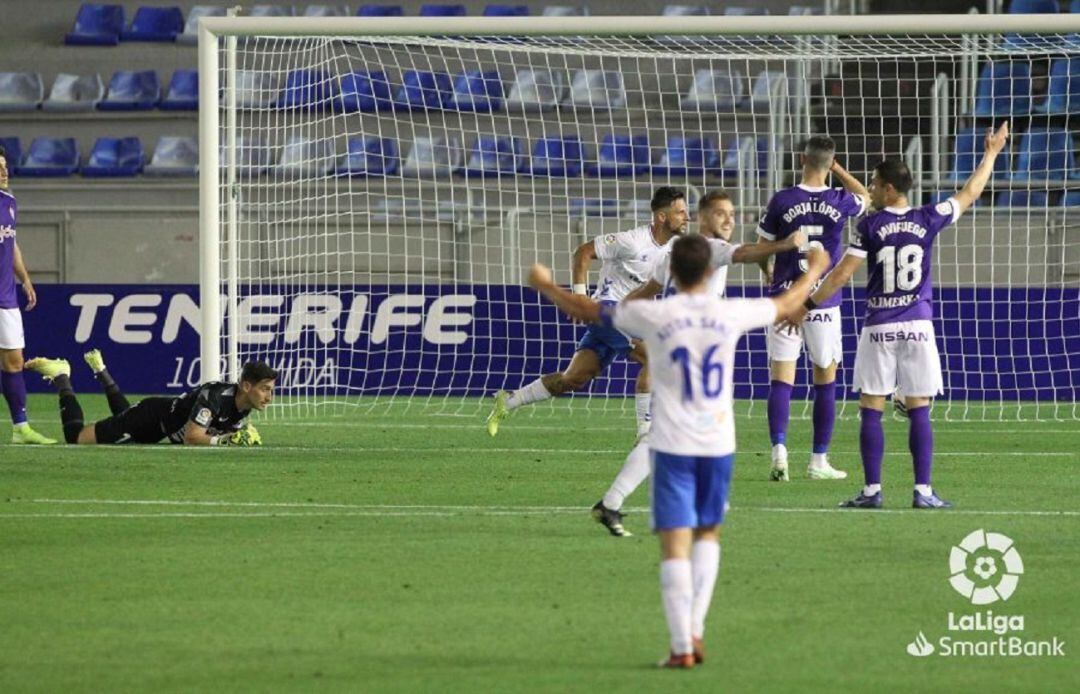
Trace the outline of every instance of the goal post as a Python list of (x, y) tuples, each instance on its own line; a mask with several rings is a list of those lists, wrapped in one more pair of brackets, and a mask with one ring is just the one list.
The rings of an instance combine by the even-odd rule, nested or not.
[[(201, 372), (203, 379), (236, 378), (243, 360), (261, 358), (282, 369), (280, 414), (422, 407), (453, 414), (480, 414), (478, 396), (519, 386), (567, 362), (581, 333), (520, 283), (534, 260), (555, 266), (557, 280), (569, 284), (569, 258), (579, 243), (648, 221), (648, 195), (660, 184), (685, 189), (691, 208), (707, 190), (726, 189), (739, 209), (734, 241), (753, 242), (758, 212), (775, 190), (798, 182), (796, 147), (810, 133), (836, 138), (839, 158), (862, 180), (884, 155), (904, 159), (915, 174), (912, 205), (936, 201), (956, 190), (981, 152), (980, 127), (1009, 118), (1015, 125), (1008, 160), (971, 213), (935, 244), (934, 314), (947, 383), (940, 410), (949, 418), (1076, 418), (1080, 376), (1080, 175), (1067, 118), (1080, 104), (1080, 15), (912, 15), (753, 17), (318, 18), (208, 17), (199, 19)], [(591, 409), (630, 410), (634, 367), (619, 362), (572, 399)], [(741, 344), (736, 397), (760, 401), (769, 389), (763, 337), (753, 334)], [(863, 304), (859, 277), (845, 292), (842, 408), (855, 405), (848, 387)], [(762, 291), (758, 268), (739, 267), (729, 274), (729, 296), (758, 296)], [(1077, 93), (1070, 93), (1075, 58)], [(551, 402), (536, 413), (559, 412)]]

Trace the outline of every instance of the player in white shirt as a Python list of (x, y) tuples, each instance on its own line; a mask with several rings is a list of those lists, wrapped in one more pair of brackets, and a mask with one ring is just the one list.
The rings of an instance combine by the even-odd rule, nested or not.
[[(588, 269), (592, 259), (602, 260), (599, 283), (592, 296), (596, 302), (615, 304), (646, 281), (657, 259), (675, 236), (682, 234), (689, 218), (684, 194), (677, 189), (664, 185), (656, 190), (651, 201), (652, 222), (626, 231), (601, 236), (578, 247), (574, 254), (572, 270), (573, 292), (580, 295), (587, 294)], [(564, 371), (547, 374), (510, 393), (501, 390), (495, 395), (493, 408), (486, 421), (490, 436), (497, 435), (501, 421), (517, 408), (583, 388), (601, 373), (617, 357), (629, 358), (641, 365), (635, 385), (635, 404), (639, 431), (647, 431), (649, 420), (649, 383), (645, 350), (617, 329), (596, 325), (589, 327), (579, 342), (570, 363)]]
[(677, 239), (672, 250), (672, 270), (679, 293), (659, 301), (633, 301), (607, 306), (564, 290), (552, 282), (550, 269), (535, 264), (530, 274), (530, 284), (574, 319), (609, 325), (644, 340), (651, 355), (648, 368), (655, 387), (651, 436), (653, 475), (651, 500), (653, 527), (659, 534), (663, 558), (660, 571), (661, 594), (671, 639), (670, 654), (661, 666), (687, 669), (703, 661), (704, 623), (718, 572), (720, 555), (718, 526), (722, 523), (734, 458), (733, 368), (736, 343), (744, 332), (790, 316), (805, 301), (811, 287), (828, 266), (829, 256), (816, 248), (807, 255), (808, 270), (788, 291), (770, 299), (723, 300), (708, 291), (711, 251), (705, 238), (695, 235)]

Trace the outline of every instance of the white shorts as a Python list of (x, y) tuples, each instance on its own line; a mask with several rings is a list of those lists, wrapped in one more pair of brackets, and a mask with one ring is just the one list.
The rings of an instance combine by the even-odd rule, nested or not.
[(12, 309), (0, 309), (0, 349), (22, 349), (25, 347), (23, 327), (20, 310), (16, 308)]
[(823, 368), (842, 363), (842, 336), (840, 306), (809, 311), (802, 325), (801, 330), (788, 332), (788, 328), (779, 328), (770, 325), (767, 329), (767, 347), (770, 361), (794, 362), (798, 360), (804, 344), (812, 364)]
[(884, 396), (891, 395), (898, 386), (906, 397), (933, 397), (943, 392), (943, 380), (939, 354), (936, 344), (932, 322), (928, 320), (916, 320), (864, 327), (860, 336), (854, 366), (853, 389), (864, 394)]

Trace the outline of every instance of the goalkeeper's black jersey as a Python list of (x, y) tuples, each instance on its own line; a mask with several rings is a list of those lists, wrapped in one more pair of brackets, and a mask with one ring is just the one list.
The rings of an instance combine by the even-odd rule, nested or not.
[(238, 385), (229, 383), (211, 382), (202, 385), (172, 400), (164, 424), (164, 429), (172, 443), (182, 443), (187, 425), (192, 423), (205, 428), (211, 436), (234, 433), (243, 427), (244, 419), (250, 414), (250, 410), (237, 409), (235, 398)]

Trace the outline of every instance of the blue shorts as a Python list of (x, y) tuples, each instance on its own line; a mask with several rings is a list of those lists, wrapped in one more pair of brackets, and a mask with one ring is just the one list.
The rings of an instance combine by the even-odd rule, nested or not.
[[(628, 337), (613, 327), (601, 324), (593, 324), (586, 331), (577, 344), (576, 350), (588, 349), (596, 353), (600, 362), (601, 371), (606, 369), (617, 356), (625, 357), (631, 352), (633, 347)], [(601, 305), (615, 305), (616, 302), (601, 301)]]
[(652, 483), (651, 490), (652, 520), (653, 530), (667, 530), (686, 527), (693, 528), (717, 525), (723, 523), (725, 503), (730, 490), (734, 460), (734, 454), (719, 457), (705, 456), (684, 456), (651, 451)]

